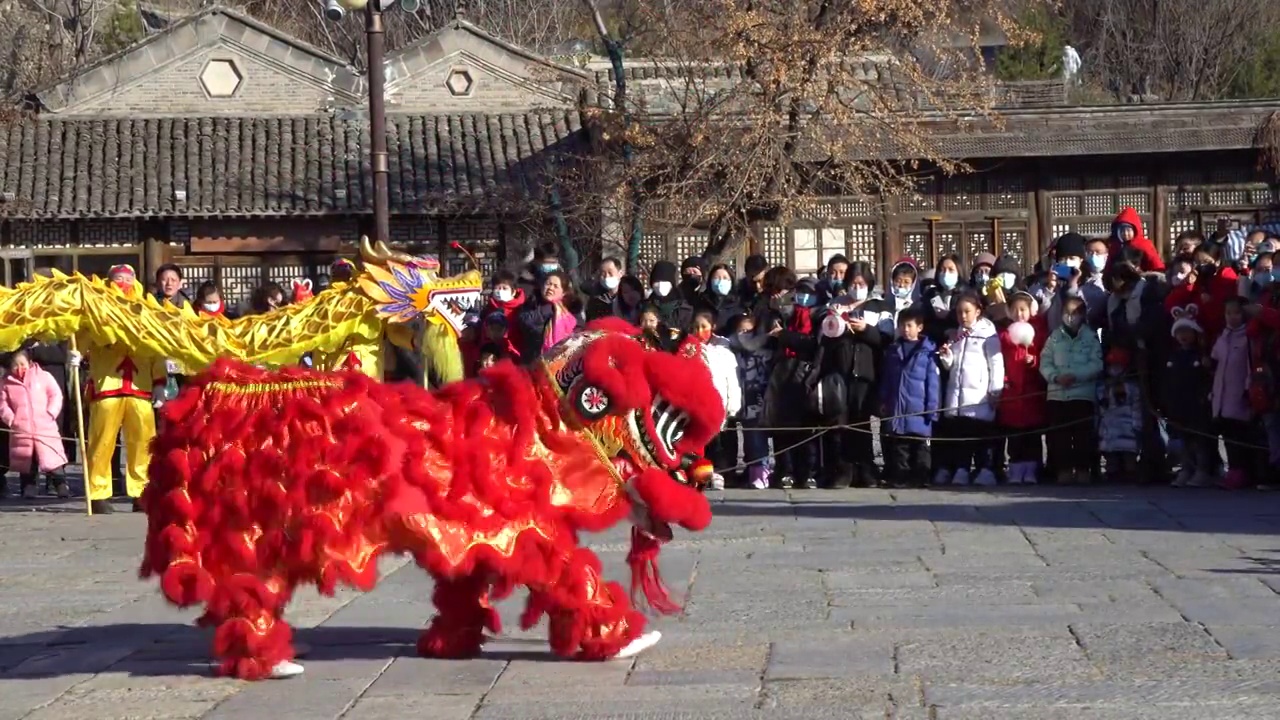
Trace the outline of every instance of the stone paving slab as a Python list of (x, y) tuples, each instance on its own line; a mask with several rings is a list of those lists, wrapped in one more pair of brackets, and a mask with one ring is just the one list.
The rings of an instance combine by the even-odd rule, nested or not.
[[(589, 664), (559, 661), (545, 647), (545, 627), (506, 633), (469, 662), (415, 658), (416, 637), (430, 617), (431, 579), (401, 557), (382, 560), (380, 586), (369, 595), (343, 589), (330, 599), (301, 589), (285, 615), (312, 648), (303, 679), (249, 684), (212, 677), (208, 632), (189, 627), (199, 612), (168, 607), (153, 584), (136, 579), (144, 517), (128, 513), (90, 519), (78, 514), (78, 503), (0, 504), (0, 720), (107, 720), (144, 718), (242, 720), (367, 720), (406, 717), (506, 720), (792, 720), (826, 718), (896, 720), (1275, 720), (1280, 702), (1280, 495), (1208, 491), (1183, 494), (1169, 489), (1040, 487), (1007, 492), (906, 490), (716, 492), (716, 522), (702, 535), (681, 534), (665, 551), (661, 569), (675, 596), (688, 600), (683, 615), (653, 620), (664, 642), (636, 659)], [(600, 554), (609, 578), (626, 581), (627, 532), (620, 528), (585, 539)], [(524, 599), (521, 594), (498, 609), (512, 629)]]

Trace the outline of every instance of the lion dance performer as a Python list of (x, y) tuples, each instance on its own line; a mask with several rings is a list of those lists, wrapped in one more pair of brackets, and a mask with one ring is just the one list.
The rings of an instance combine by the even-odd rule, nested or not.
[(487, 631), (500, 632), (498, 615), (491, 605), (522, 585), (531, 592), (520, 623), (526, 630), (548, 616), (550, 648), (567, 659), (598, 660), (635, 654), (659, 640), (619, 584), (602, 579), (600, 560), (578, 542), (579, 531), (602, 531), (627, 519), (632, 525), (631, 590), (660, 612), (678, 612), (656, 570), (658, 550), (672, 535), (672, 524), (697, 532), (710, 523), (710, 506), (697, 487), (711, 475), (711, 465), (698, 453), (723, 425), (723, 408), (698, 341), (691, 339), (667, 350), (647, 347), (631, 325), (607, 319), (564, 341), (530, 369), (503, 362), (478, 377), (430, 392), (409, 384), (382, 385), (354, 371), (323, 373), (294, 367), (271, 372), (224, 360), (196, 378), (161, 411), (169, 423), (155, 441), (150, 484), (142, 500), (150, 521), (141, 576), (158, 576), (163, 594), (178, 606), (204, 605), (202, 624), (216, 628), (213, 646), (223, 674), (248, 679), (297, 675), (291, 629), (279, 616), (297, 585), (313, 583), (328, 595), (341, 583), (368, 591), (376, 580), (379, 555), (406, 552), (434, 579), (437, 615), (417, 641), (420, 655), (464, 659), (479, 654)]
[[(156, 432), (153, 404), (164, 389), (169, 374), (166, 360), (133, 351), (123, 343), (95, 346), (86, 343), (90, 382), (89, 397), (90, 407), (87, 434), (87, 468), (89, 496), (93, 513), (110, 513), (115, 510), (108, 501), (112, 494), (111, 466), (118, 436), (123, 435), (127, 495), (135, 501), (134, 510), (140, 509), (137, 502), (148, 482), (149, 446)], [(116, 265), (109, 270), (108, 280), (129, 299), (140, 294), (134, 269), (128, 265)], [(76, 365), (82, 360), (77, 352), (68, 359)]]

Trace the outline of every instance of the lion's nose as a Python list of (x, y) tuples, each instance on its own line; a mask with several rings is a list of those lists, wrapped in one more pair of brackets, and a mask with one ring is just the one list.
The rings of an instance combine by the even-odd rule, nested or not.
[(694, 484), (699, 485), (704, 484), (709, 481), (714, 473), (714, 468), (711, 462), (704, 458), (692, 453), (687, 453), (682, 456), (681, 465), (681, 470), (689, 479)]

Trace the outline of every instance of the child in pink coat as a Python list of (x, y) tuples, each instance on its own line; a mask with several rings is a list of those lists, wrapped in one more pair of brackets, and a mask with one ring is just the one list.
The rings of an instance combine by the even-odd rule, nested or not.
[(69, 489), (65, 480), (64, 467), (68, 461), (61, 438), (58, 419), (63, 403), (62, 391), (54, 377), (32, 362), (24, 351), (19, 350), (10, 356), (7, 373), (2, 382), (3, 395), (0, 399), (0, 421), (10, 429), (10, 467), (19, 473), (23, 497), (29, 499), (37, 497), (36, 478), (38, 472), (46, 473), (58, 496), (69, 497)]

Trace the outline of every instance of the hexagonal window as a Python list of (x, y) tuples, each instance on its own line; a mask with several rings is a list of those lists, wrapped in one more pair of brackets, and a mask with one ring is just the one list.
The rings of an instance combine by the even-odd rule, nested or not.
[(243, 76), (234, 61), (229, 59), (211, 59), (206, 64), (199, 76), (201, 84), (210, 97), (220, 98), (232, 97), (243, 81)]
[(457, 96), (469, 96), (474, 88), (475, 82), (470, 70), (463, 68), (454, 68), (450, 72), (446, 80), (446, 86), (452, 95)]

